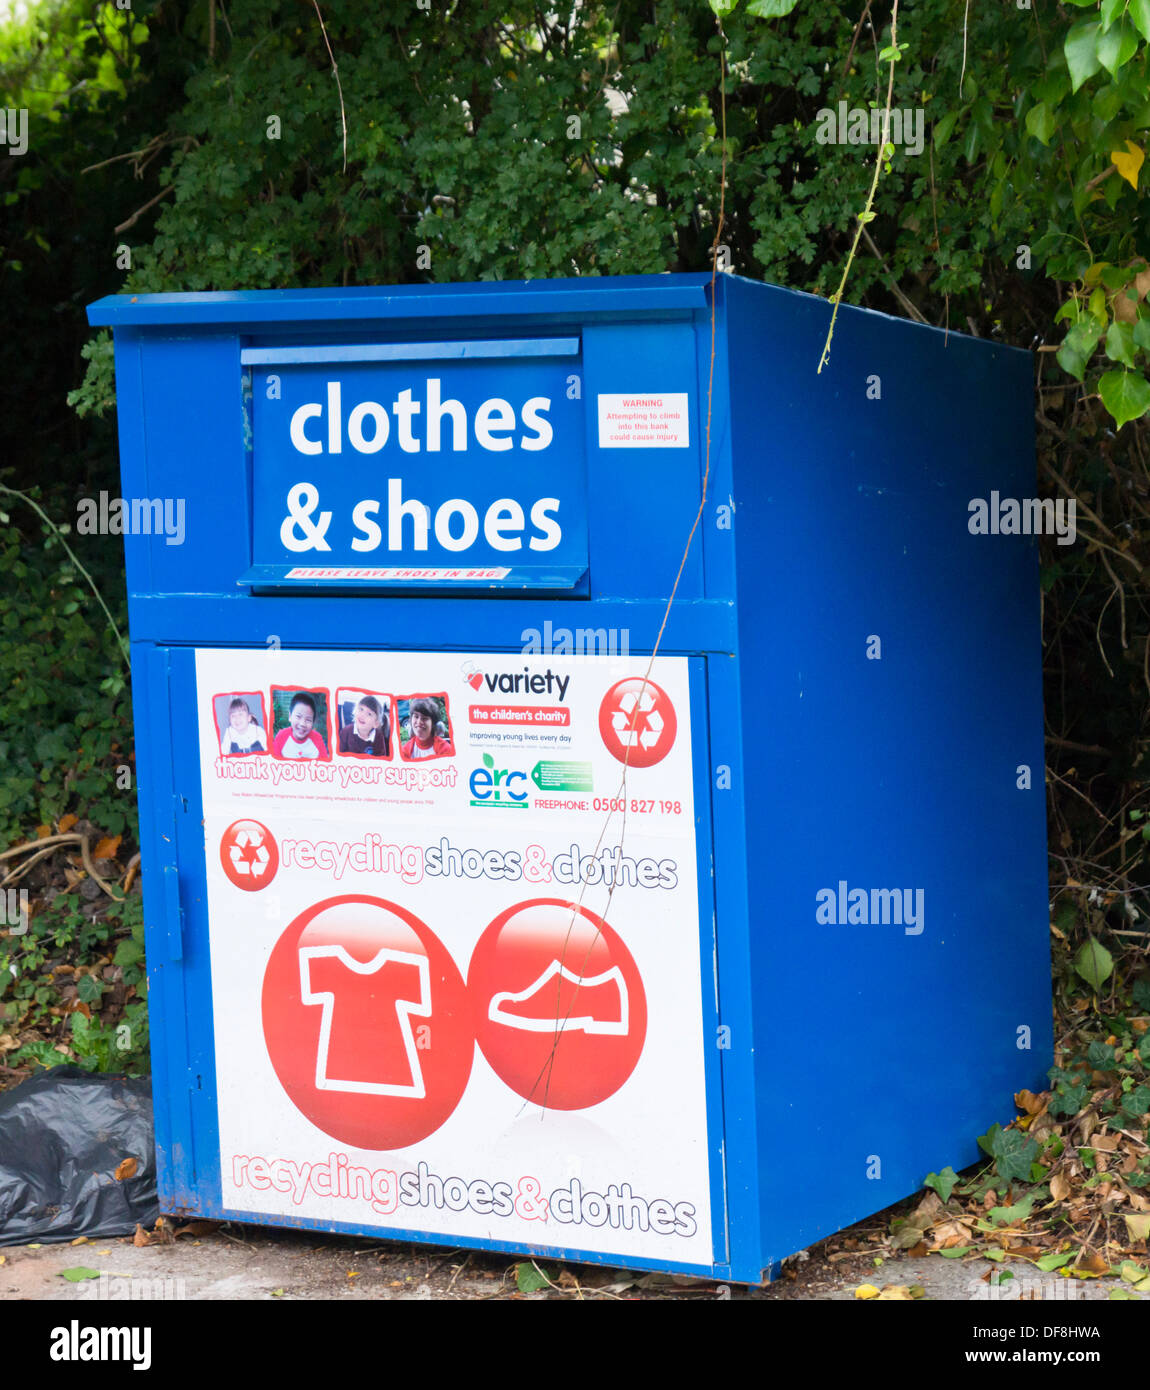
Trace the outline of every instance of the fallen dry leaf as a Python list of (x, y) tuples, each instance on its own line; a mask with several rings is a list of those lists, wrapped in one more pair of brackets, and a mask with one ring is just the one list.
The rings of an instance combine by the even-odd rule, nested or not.
[(880, 1297), (880, 1291), (876, 1286), (869, 1284), (862, 1284), (854, 1289), (854, 1298), (863, 1300), (876, 1299)]
[(1016, 1106), (1030, 1116), (1037, 1116), (1045, 1109), (1050, 1098), (1050, 1092), (1035, 1094), (1025, 1089), (1015, 1094), (1014, 1099)]
[(1096, 1150), (1102, 1150), (1107, 1152), (1111, 1152), (1117, 1149), (1121, 1135), (1109, 1133), (1107, 1134), (1099, 1134), (1094, 1136), (1092, 1147)]
[(101, 838), (92, 852), (92, 860), (113, 859), (118, 851), (122, 836), (117, 836)]
[(1150, 1240), (1150, 1212), (1133, 1215), (1128, 1214), (1124, 1216), (1130, 1240), (1133, 1242)]
[(1051, 1177), (1050, 1185), (1051, 1197), (1056, 1201), (1063, 1201), (1070, 1193), (1071, 1189), (1069, 1181), (1063, 1174), (1057, 1173)]
[(113, 1175), (116, 1181), (123, 1181), (134, 1176), (138, 1169), (138, 1160), (133, 1156), (129, 1156), (121, 1161), (115, 1170)]
[(883, 1290), (878, 1294), (878, 1301), (913, 1301), (913, 1294), (908, 1286), (884, 1286)]
[(174, 1237), (178, 1238), (183, 1236), (196, 1237), (214, 1232), (217, 1228), (219, 1223), (211, 1220), (193, 1220), (174, 1230)]
[(58, 823), (58, 831), (62, 834), (67, 833), (77, 822), (78, 816), (72, 813), (68, 813), (62, 817)]
[(85, 1236), (79, 1236), (70, 1242), (71, 1247), (89, 1243), (89, 1238)]

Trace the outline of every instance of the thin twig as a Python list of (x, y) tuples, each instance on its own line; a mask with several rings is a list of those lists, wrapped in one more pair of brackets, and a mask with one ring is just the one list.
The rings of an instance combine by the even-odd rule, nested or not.
[(129, 229), (137, 222), (139, 218), (164, 197), (175, 191), (175, 184), (170, 184), (134, 212), (128, 219), (114, 228), (114, 233), (118, 234)]
[(318, 0), (313, 0), (313, 4), (320, 22), (321, 30), (331, 60), (333, 73), (336, 83), (340, 106), (343, 143), (343, 173), (347, 171), (347, 122), (341, 83), (338, 72), (338, 67), (328, 37), (322, 14), (319, 9)]
[(889, 288), (912, 319), (924, 324), (930, 323), (909, 298), (905, 294), (898, 285), (891, 270), (881, 252), (873, 240), (869, 232), (863, 227), (863, 236), (870, 250), (879, 261), (889, 278)]
[(894, 72), (898, 54), (897, 45), (897, 22), (898, 0), (895, 0), (891, 16), (891, 48), (895, 51), (890, 63), (887, 95), (883, 117), (880, 140), (877, 147), (874, 172), (866, 203), (862, 213), (858, 215), (856, 231), (838, 289), (834, 295), (832, 315), (816, 374), (820, 374), (829, 359), (831, 343), (837, 318), (837, 314), (861, 236), (866, 224), (873, 215), (871, 211), (885, 157), (885, 143), (890, 127), (889, 122), (893, 92)]

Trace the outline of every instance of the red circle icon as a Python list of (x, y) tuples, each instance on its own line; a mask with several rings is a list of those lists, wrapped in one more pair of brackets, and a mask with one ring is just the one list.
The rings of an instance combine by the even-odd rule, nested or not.
[(598, 1104), (617, 1091), (632, 1073), (644, 1045), (647, 1017), (645, 994), (636, 963), (620, 937), (605, 921), (586, 908), (559, 899), (537, 899), (517, 904), (496, 917), (480, 937), (471, 959), (467, 986), (475, 1006), (478, 1044), (491, 1067), (514, 1092), (546, 1109), (575, 1110)]
[(672, 701), (663, 689), (650, 680), (639, 676), (623, 678), (610, 688), (602, 700), (599, 715), (600, 734), (607, 749), (615, 758), (631, 767), (649, 767), (661, 761), (671, 749), (677, 732), (677, 719)]
[(270, 883), (278, 870), (279, 854), (277, 842), (269, 829), (260, 822), (250, 819), (235, 821), (221, 836), (219, 849), (221, 864), (226, 875), (233, 885), (245, 891), (258, 891)]
[(474, 1054), (474, 1025), (464, 982), (447, 949), (427, 926), (407, 910), (378, 898), (352, 895), (327, 899), (301, 913), (286, 929), (274, 947), (265, 972), (262, 997), (264, 1035), (272, 1065), (290, 1100), (309, 1120), (331, 1137), (364, 1150), (404, 1149), (436, 1131), (454, 1111), (468, 1083)]

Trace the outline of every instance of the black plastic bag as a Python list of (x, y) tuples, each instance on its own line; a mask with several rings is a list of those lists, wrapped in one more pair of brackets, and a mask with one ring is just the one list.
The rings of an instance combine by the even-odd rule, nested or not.
[[(138, 1222), (150, 1229), (158, 1215), (150, 1078), (90, 1073), (74, 1066), (59, 1066), (40, 1073), (0, 1096), (0, 1246), (132, 1234)], [(118, 1181), (113, 1174), (128, 1157), (138, 1161), (133, 1175)]]

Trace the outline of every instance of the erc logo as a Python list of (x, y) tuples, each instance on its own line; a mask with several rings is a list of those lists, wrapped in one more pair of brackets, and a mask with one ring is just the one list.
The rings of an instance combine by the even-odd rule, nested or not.
[(528, 801), (527, 774), (516, 770), (496, 769), (494, 757), (485, 753), (483, 757), (483, 767), (475, 769), (471, 774), (468, 785), (471, 793), (471, 805), (477, 807), (525, 807)]

